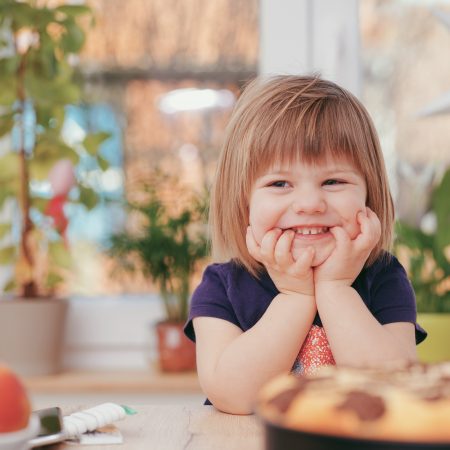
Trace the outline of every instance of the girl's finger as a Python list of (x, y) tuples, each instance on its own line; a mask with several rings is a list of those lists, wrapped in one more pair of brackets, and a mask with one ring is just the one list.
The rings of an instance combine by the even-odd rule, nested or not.
[(299, 276), (304, 274), (311, 270), (315, 254), (315, 250), (311, 245), (302, 251), (295, 262), (292, 271), (291, 271), (293, 275), (297, 275)]
[(342, 227), (337, 226), (329, 228), (331, 233), (335, 239), (336, 243), (336, 249), (339, 250), (343, 248), (349, 244), (351, 240), (348, 234)]
[(369, 220), (373, 227), (374, 232), (379, 234), (381, 237), (381, 223), (378, 217), (374, 211), (373, 211), (368, 207), (366, 208), (367, 212), (367, 216)]
[(256, 260), (260, 262), (262, 262), (261, 260), (260, 247), (255, 239), (252, 231), (250, 226), (247, 227), (246, 238), (246, 244), (250, 255)]
[(358, 221), (360, 224), (361, 232), (355, 240), (355, 246), (360, 250), (371, 250), (378, 242), (380, 238), (381, 234), (381, 224), (378, 218), (374, 212), (367, 208), (367, 213), (360, 212), (358, 215)]
[(292, 230), (285, 230), (281, 235), (276, 243), (274, 251), (274, 256), (276, 264), (282, 267), (291, 266), (294, 262), (291, 250), (293, 240), (295, 236), (295, 232)]
[(275, 260), (274, 255), (275, 247), (280, 236), (282, 232), (282, 230), (278, 228), (273, 229), (268, 231), (263, 237), (261, 241), (260, 248), (260, 254), (263, 259), (265, 263), (274, 264)]

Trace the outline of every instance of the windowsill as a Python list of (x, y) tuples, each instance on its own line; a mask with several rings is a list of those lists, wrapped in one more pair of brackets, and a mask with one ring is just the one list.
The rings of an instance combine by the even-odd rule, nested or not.
[(132, 393), (201, 393), (196, 372), (168, 373), (163, 373), (156, 369), (149, 370), (115, 371), (68, 371), (54, 375), (25, 377), (24, 382), (27, 388), (34, 393), (40, 394), (47, 393), (97, 393), (111, 392)]

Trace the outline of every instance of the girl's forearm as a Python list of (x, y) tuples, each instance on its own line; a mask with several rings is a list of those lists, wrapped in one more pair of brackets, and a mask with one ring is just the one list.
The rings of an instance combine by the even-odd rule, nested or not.
[(331, 284), (323, 286), (316, 285), (316, 304), (335, 360), (337, 364), (361, 367), (366, 366), (378, 366), (384, 362), (409, 359), (403, 346), (379, 323), (366, 306), (357, 292), (351, 286), (337, 286)]
[(215, 364), (214, 371), (208, 378), (210, 382), (210, 389), (205, 386), (209, 398), (216, 407), (222, 411), (237, 414), (250, 414), (253, 409), (255, 399), (259, 390), (263, 384), (276, 375), (285, 372), (289, 372), (314, 319), (317, 310), (313, 296), (279, 294), (273, 301), (259, 321), (250, 329), (239, 336), (226, 347)]

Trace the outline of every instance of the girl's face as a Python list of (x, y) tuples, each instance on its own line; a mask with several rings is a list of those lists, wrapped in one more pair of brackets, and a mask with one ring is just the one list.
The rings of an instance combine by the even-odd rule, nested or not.
[(249, 222), (256, 241), (261, 244), (263, 236), (271, 229), (278, 228), (282, 230), (293, 229), (296, 233), (291, 249), (294, 260), (307, 246), (311, 246), (316, 250), (312, 266), (318, 266), (326, 260), (335, 247), (335, 240), (329, 229), (336, 226), (342, 227), (352, 240), (361, 232), (357, 219), (357, 213), (365, 210), (367, 188), (363, 177), (351, 163), (345, 159), (333, 159), (329, 158), (323, 161), (311, 165), (300, 162), (293, 164), (280, 164), (272, 166), (255, 180), (250, 196), (249, 209)]

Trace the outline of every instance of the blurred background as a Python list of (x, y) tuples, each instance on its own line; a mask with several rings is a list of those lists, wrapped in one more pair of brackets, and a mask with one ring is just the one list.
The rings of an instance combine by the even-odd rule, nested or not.
[[(318, 72), (346, 87), (362, 100), (375, 121), (386, 159), (401, 236), (395, 249), (412, 275), (415, 288), (425, 298), (422, 312), (443, 315), (449, 312), (449, 266), (448, 197), (450, 193), (445, 174), (450, 162), (450, 57), (450, 1), (403, 0), (215, 0), (133, 0), (47, 1), (23, 2), (51, 10), (68, 4), (75, 9), (60, 9), (56, 21), (67, 28), (61, 35), (76, 37), (75, 22), (85, 34), (79, 46), (63, 48), (65, 63), (73, 72), (72, 81), (81, 90), (78, 98), (63, 105), (61, 114), (51, 111), (61, 124), (47, 126), (58, 133), (59, 157), (39, 153), (40, 106), (50, 99), (51, 83), (34, 97), (28, 80), (30, 98), (10, 98), (6, 95), (12, 84), (0, 83), (3, 127), (0, 142), (0, 155), (24, 152), (26, 159), (44, 162), (46, 172), (28, 180), (32, 197), (46, 201), (40, 212), (36, 202), (29, 215), (37, 230), (45, 223), (46, 233), (37, 238), (36, 248), (49, 250), (53, 244), (62, 243), (66, 256), (56, 259), (67, 269), (57, 282), (44, 284), (46, 296), (65, 297), (68, 304), (58, 350), (62, 359), (51, 370), (23, 371), (38, 407), (78, 398), (94, 402), (103, 399), (134, 402), (202, 402), (194, 370), (162, 370), (155, 324), (169, 318), (172, 298), (179, 298), (183, 279), (174, 277), (176, 288), (164, 299), (164, 277), (155, 270), (157, 249), (146, 255), (141, 249), (155, 245), (168, 250), (171, 241), (145, 241), (145, 230), (152, 216), (142, 217), (143, 209), (164, 205), (163, 216), (177, 218), (189, 209), (188, 230), (198, 254), (187, 271), (189, 291), (194, 287), (208, 258), (201, 236), (207, 237), (204, 207), (227, 121), (243, 86), (258, 74)], [(2, 9), (0, 35), (5, 42), (0, 59), (17, 58), (10, 77), (16, 84), (20, 73), (20, 56), (38, 48), (45, 40), (33, 41), (35, 16), (16, 22), (23, 10), (8, 18), (8, 9)], [(23, 219), (19, 199), (2, 199), (1, 223), (11, 225), (0, 235), (4, 248), (18, 247)], [(12, 296), (21, 295), (19, 283), (10, 283), (24, 267), (7, 252), (1, 253), (0, 286), (4, 292), (1, 303), (12, 303)], [(71, 159), (64, 153), (69, 147), (77, 153), (68, 173), (55, 168), (58, 161)], [(12, 321), (15, 334), (31, 334), (22, 322), (23, 312), (16, 312)], [(18, 42), (29, 41), (22, 53), (18, 47), (8, 50), (9, 33), (22, 35)], [(66, 182), (68, 188), (58, 205), (55, 185)], [(95, 202), (80, 201), (84, 189), (95, 196)], [(63, 59), (59, 48), (52, 57), (56, 65)], [(181, 339), (171, 332), (165, 339), (172, 343)], [(47, 260), (37, 258), (42, 272)], [(63, 229), (56, 227), (58, 220), (66, 221)], [(171, 307), (183, 309), (182, 300)], [(177, 310), (176, 318), (183, 319), (183, 311)], [(20, 129), (25, 129), (20, 146)], [(162, 229), (168, 224), (154, 223)], [(433, 305), (424, 304), (432, 297)]]

